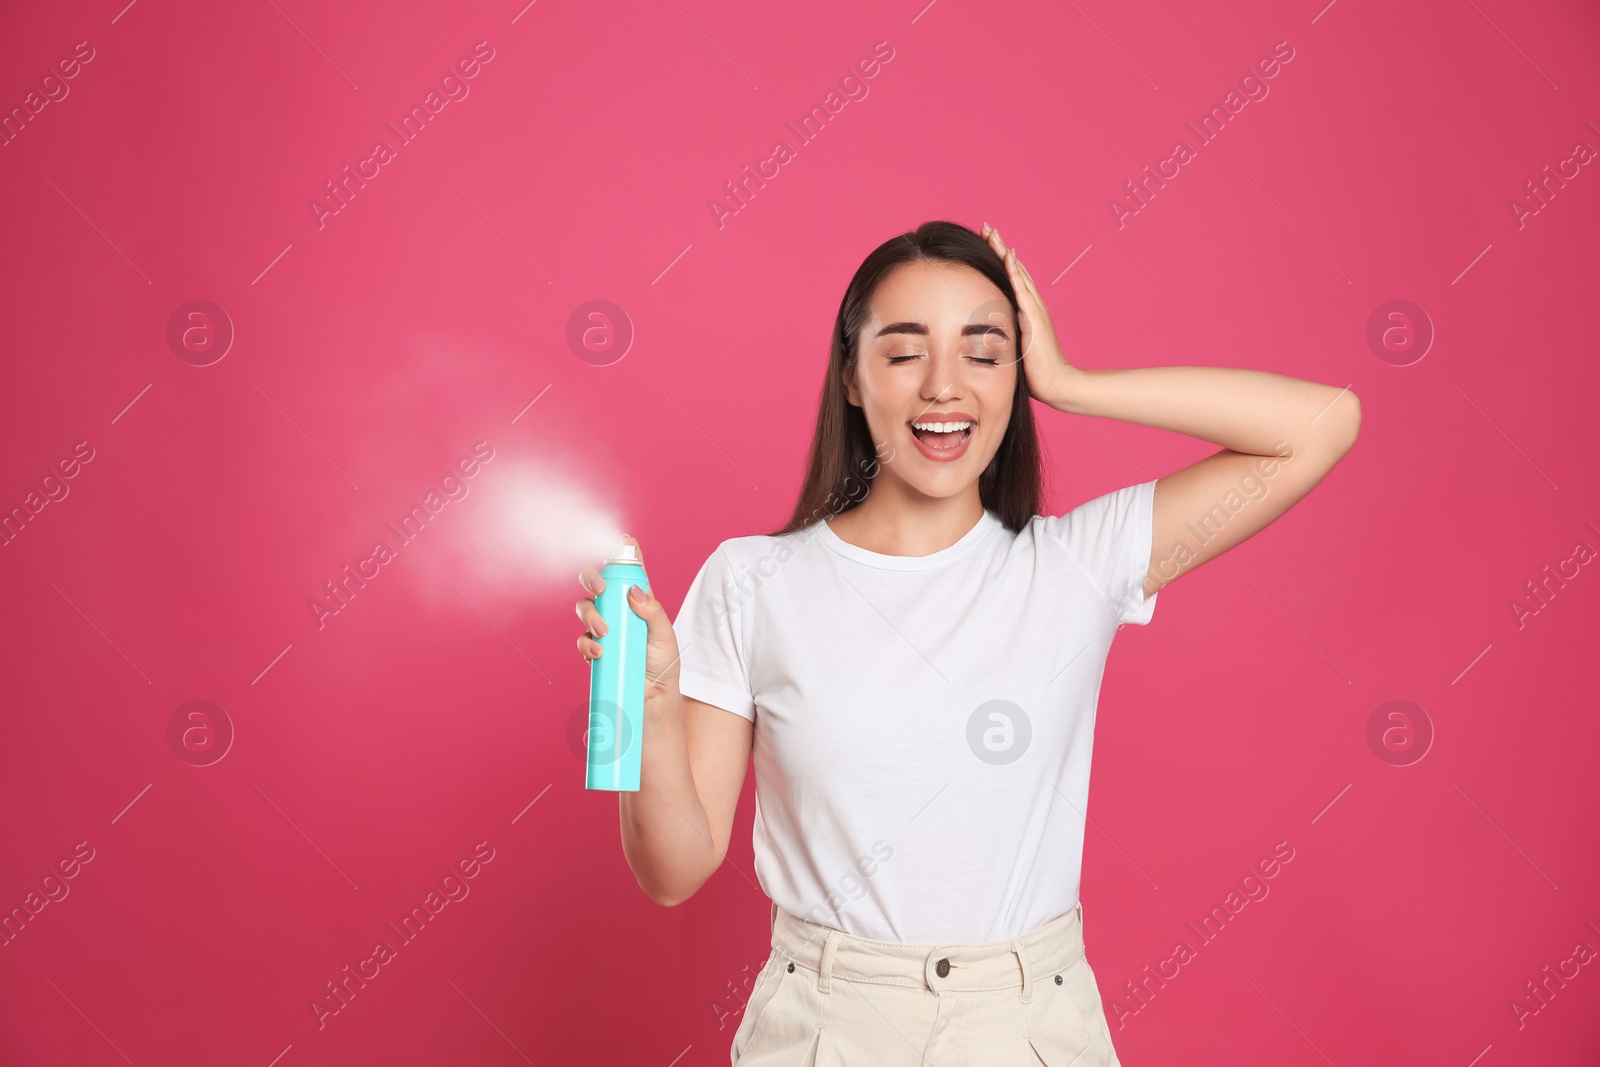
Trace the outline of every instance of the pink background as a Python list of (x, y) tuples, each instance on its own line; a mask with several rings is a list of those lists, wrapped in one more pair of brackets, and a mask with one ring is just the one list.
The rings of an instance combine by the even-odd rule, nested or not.
[[(1317, 491), (1261, 536), (1163, 591), (1152, 626), (1123, 631), (1102, 694), (1083, 892), (1089, 952), (1125, 1064), (1580, 1064), (1600, 1056), (1600, 966), (1590, 962), (1519, 1024), (1510, 1001), (1600, 935), (1593, 655), (1600, 581), (1585, 565), (1520, 626), (1509, 602), (1583, 544), (1599, 549), (1594, 352), (1600, 175), (1588, 164), (1520, 227), (1509, 201), (1582, 142), (1600, 150), (1600, 15), (1582, 3), (1115, 5), (564, 3), (112, 3), (8, 10), (0, 37), (0, 102), (9, 112), (82, 40), (94, 56), (0, 151), (6, 217), (0, 507), (16, 508), (81, 440), (94, 455), (0, 552), (4, 694), (0, 906), (16, 909), (81, 841), (94, 857), (0, 949), (0, 1062), (89, 1064), (722, 1064), (769, 926), (750, 867), (751, 776), (726, 864), (692, 901), (666, 911), (639, 891), (619, 849), (616, 797), (586, 791), (567, 725), (586, 698), (574, 574), (501, 583), (473, 549), (518, 470), (542, 462), (573, 470), (645, 545), (652, 581), (671, 611), (717, 542), (780, 525), (797, 493), (833, 316), (849, 276), (871, 247), (930, 218), (997, 224), (1043, 286), (1069, 359), (1088, 367), (1195, 364), (1253, 367), (1353, 388), (1364, 402), (1361, 441)], [(1053, 472), (1051, 513), (1199, 459), (1212, 445), (1130, 424), (1039, 410)], [(307, 603), (480, 440), (495, 454), (422, 536), (320, 629)], [(468, 87), (320, 228), (308, 203), (481, 40), (494, 50)], [(1106, 204), (1283, 40), (1295, 58), (1120, 229)], [(481, 842), (492, 857), (423, 932), (319, 1027), (313, 1000)], [(1282, 840), (1295, 850), (1270, 889), (1142, 1005), (1124, 989)], [(1394, 367), (1366, 344), (1367, 319), (1394, 298), (1420, 305), (1437, 334), (1421, 361)], [(238, 335), (220, 362), (191, 366), (165, 339), (175, 308), (201, 298), (222, 307)], [(1420, 705), (1436, 736), (1420, 762), (1392, 766), (1366, 740), (1373, 711), (1396, 698)], [(220, 705), (236, 735), (220, 762), (190, 766), (168, 742), (168, 720), (190, 699)], [(619, 305), (636, 335), (624, 358), (581, 359), (566, 339), (573, 312), (595, 298)], [(894, 54), (809, 145), (786, 129), (882, 40)], [(707, 202), (783, 137), (797, 155), (720, 227)]]

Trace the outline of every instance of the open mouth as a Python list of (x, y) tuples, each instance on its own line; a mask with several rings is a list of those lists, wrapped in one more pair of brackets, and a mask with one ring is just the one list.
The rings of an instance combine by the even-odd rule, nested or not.
[(967, 420), (944, 422), (921, 420), (914, 420), (910, 425), (911, 431), (918, 441), (926, 450), (936, 453), (952, 453), (962, 448), (969, 440), (975, 426), (974, 422)]

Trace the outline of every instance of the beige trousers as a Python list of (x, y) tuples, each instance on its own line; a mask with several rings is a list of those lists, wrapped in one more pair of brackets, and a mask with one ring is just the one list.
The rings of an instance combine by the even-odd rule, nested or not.
[(1081, 905), (1017, 938), (981, 944), (903, 944), (858, 938), (772, 906), (772, 952), (755, 983), (729, 1052), (732, 1067), (1087, 1067), (1120, 1067), (1094, 975), (1084, 955)]

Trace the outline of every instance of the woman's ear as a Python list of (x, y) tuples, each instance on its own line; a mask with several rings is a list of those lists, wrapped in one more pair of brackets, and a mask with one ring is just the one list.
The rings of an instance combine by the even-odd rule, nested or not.
[(862, 407), (859, 390), (856, 380), (856, 372), (860, 361), (852, 361), (846, 364), (842, 372), (843, 382), (847, 400), (852, 407)]

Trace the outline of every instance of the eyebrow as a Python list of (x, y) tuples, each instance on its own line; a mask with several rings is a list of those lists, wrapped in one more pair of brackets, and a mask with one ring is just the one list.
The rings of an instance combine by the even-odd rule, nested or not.
[[(909, 334), (926, 336), (931, 332), (925, 323), (907, 321), (888, 324), (877, 332), (873, 339), (889, 334)], [(971, 323), (963, 326), (960, 336), (967, 336), (995, 332), (1006, 335), (1006, 331), (1001, 326), (991, 323)]]

